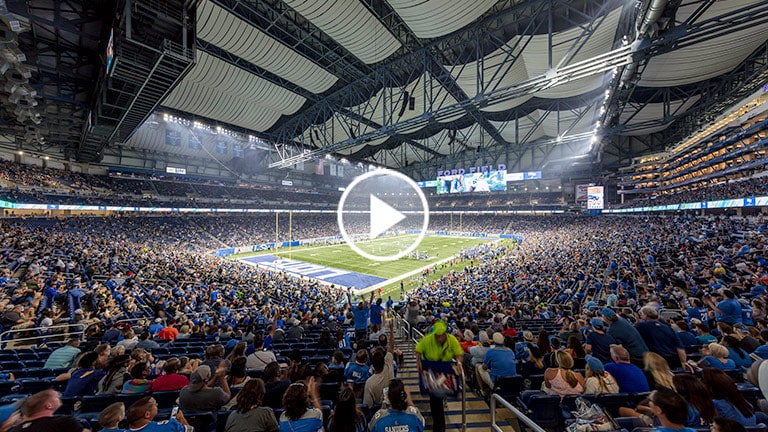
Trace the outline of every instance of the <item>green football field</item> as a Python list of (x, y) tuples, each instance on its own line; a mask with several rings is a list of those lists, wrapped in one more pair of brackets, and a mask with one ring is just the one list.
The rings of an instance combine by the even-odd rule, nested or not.
[[(426, 236), (415, 250), (420, 254), (427, 255), (428, 259), (419, 259), (406, 257), (393, 261), (382, 262), (369, 260), (357, 254), (346, 244), (316, 247), (290, 251), (286, 250), (272, 254), (278, 256), (381, 277), (394, 278), (452, 256), (464, 249), (488, 241), (488, 239), (441, 237), (432, 237)], [(416, 235), (379, 238), (373, 241), (359, 242), (355, 243), (359, 248), (370, 254), (378, 256), (389, 256), (394, 255), (410, 246), (412, 242), (416, 240)]]
[[(417, 259), (413, 257), (406, 257), (391, 261), (371, 261), (359, 255), (346, 244), (323, 246), (313, 246), (275, 251), (267, 251), (234, 255), (230, 258), (239, 258), (262, 254), (268, 254), (296, 260), (390, 279), (394, 282), (386, 287), (384, 292), (391, 292), (395, 295), (395, 286), (400, 286), (398, 280), (405, 278), (408, 274), (440, 261), (448, 259), (456, 255), (462, 250), (491, 240), (484, 238), (472, 238), (437, 236), (426, 236), (415, 250), (426, 259)], [(391, 256), (408, 247), (417, 238), (414, 234), (392, 237), (384, 237), (373, 240), (355, 243), (359, 248), (373, 255), (380, 256)]]

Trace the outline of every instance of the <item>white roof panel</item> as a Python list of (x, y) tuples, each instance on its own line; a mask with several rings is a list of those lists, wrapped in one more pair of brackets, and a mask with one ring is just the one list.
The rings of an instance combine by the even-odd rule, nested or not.
[[(768, 39), (768, 23), (737, 32), (729, 33), (711, 40), (699, 42), (693, 45), (651, 58), (638, 85), (650, 87), (669, 87), (695, 83), (721, 75), (732, 70)], [(700, 22), (755, 3), (751, 0), (721, 0), (713, 3), (696, 22)], [(685, 20), (700, 4), (695, 1), (680, 7), (677, 16), (679, 21)]]
[(386, 0), (405, 22), (416, 36), (420, 38), (432, 38), (448, 34), (464, 27), (478, 18), (497, 2), (497, 0)]
[(368, 64), (376, 63), (385, 59), (396, 51), (401, 45), (398, 41), (373, 14), (368, 11), (362, 2), (345, 0), (286, 0), (287, 4), (315, 25), (358, 58)]
[(314, 93), (319, 94), (330, 88), (338, 80), (335, 76), (318, 65), (307, 59), (282, 43), (276, 40), (208, 0), (203, 0), (197, 9), (197, 27), (198, 37), (217, 46)]

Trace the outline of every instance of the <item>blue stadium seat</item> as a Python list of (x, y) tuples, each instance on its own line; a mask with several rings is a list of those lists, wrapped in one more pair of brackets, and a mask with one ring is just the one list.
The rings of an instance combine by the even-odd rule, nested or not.
[(10, 394), (14, 393), (20, 389), (20, 385), (18, 382), (14, 381), (0, 381), (0, 395)]
[(122, 402), (127, 410), (131, 405), (140, 399), (146, 396), (146, 394), (139, 393), (137, 394), (117, 394), (115, 402)]
[(69, 398), (61, 397), (62, 405), (56, 412), (55, 415), (72, 415), (75, 411), (76, 406), (79, 402), (81, 398), (75, 397)]
[(17, 359), (20, 361), (24, 362), (30, 360), (39, 360), (39, 358), (37, 354), (33, 352), (29, 352), (19, 353), (17, 351)]
[(194, 412), (192, 413), (184, 413), (184, 418), (188, 421), (189, 425), (194, 427), (194, 432), (215, 432), (217, 420), (215, 415), (210, 412)]
[(327, 400), (331, 401), (333, 405), (337, 404), (340, 393), (341, 385), (337, 382), (323, 382), (320, 384), (319, 395), (321, 400)]
[(618, 415), (619, 408), (627, 406), (629, 401), (631, 400), (630, 394), (626, 393), (618, 393), (616, 394), (602, 394), (598, 395), (596, 399), (596, 403), (606, 409), (612, 416), (617, 417)]
[(539, 374), (537, 375), (531, 375), (526, 378), (527, 382), (525, 387), (529, 390), (540, 390), (544, 381), (544, 374)]
[(254, 378), (260, 378), (262, 377), (264, 372), (263, 370), (253, 369), (247, 369), (246, 372), (249, 377)]
[(39, 392), (45, 390), (49, 389), (53, 387), (53, 383), (51, 378), (21, 378), (17, 380), (21, 386), (20, 391), (24, 393), (34, 394)]
[[(546, 429), (559, 429), (561, 422), (561, 417), (560, 396), (556, 395), (547, 395), (543, 392), (529, 391), (524, 391), (518, 399), (518, 404), (526, 415), (539, 426)], [(521, 423), (520, 430), (525, 429)]]
[(115, 395), (107, 394), (101, 395), (89, 395), (81, 397), (81, 404), (78, 412), (84, 413), (101, 412), (105, 408), (116, 401)]
[(235, 411), (231, 410), (229, 411), (219, 411), (218, 415), (217, 416), (216, 428), (216, 432), (225, 432), (226, 423), (231, 413)]
[(3, 395), (0, 399), (0, 405), (4, 405), (11, 404), (19, 400), (24, 399), (25, 399), (31, 395), (28, 393), (13, 393), (11, 394)]
[(24, 367), (23, 363), (17, 360), (11, 360), (13, 361), (8, 360), (10, 361), (4, 361), (0, 362), (0, 370), (6, 371), (11, 370), (16, 370), (23, 369)]
[(494, 383), (493, 393), (498, 395), (506, 400), (510, 402), (514, 401), (517, 397), (524, 389), (524, 379), (520, 374), (515, 376), (503, 377), (498, 377)]
[(179, 391), (159, 391), (152, 394), (153, 398), (157, 401), (158, 408), (163, 409), (170, 409), (175, 405), (179, 395)]
[(52, 370), (50, 369), (39, 367), (31, 367), (24, 369), (24, 377), (33, 378), (53, 378), (56, 376)]
[(15, 353), (5, 352), (4, 353), (0, 353), (0, 367), (2, 367), (2, 363), (9, 362), (13, 362), (18, 361), (18, 357)]

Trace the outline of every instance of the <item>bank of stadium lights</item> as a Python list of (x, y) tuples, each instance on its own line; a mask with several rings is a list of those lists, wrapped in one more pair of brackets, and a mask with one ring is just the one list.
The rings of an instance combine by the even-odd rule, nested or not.
[(189, 127), (191, 124), (190, 120), (175, 116), (165, 113), (163, 116), (163, 120), (167, 123), (177, 124)]

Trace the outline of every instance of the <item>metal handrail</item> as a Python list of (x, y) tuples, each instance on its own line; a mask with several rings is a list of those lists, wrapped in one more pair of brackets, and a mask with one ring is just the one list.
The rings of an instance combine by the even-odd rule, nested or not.
[[(86, 328), (85, 324), (62, 324), (46, 327), (34, 327), (19, 329), (13, 329), (0, 333), (0, 348), (5, 349), (8, 344), (33, 345), (37, 345), (41, 342), (52, 339), (60, 338), (64, 341), (70, 337), (75, 336), (79, 336), (81, 340)], [(29, 332), (38, 332), (43, 333), (36, 336), (32, 336), (20, 338), (13, 338), (13, 334), (26, 333)], [(62, 329), (64, 331), (52, 332), (52, 330)], [(32, 341), (38, 341), (33, 344)]]
[(509, 402), (497, 394), (492, 394), (490, 402), (491, 426), (492, 431), (497, 432), (504, 432), (502, 428), (496, 423), (496, 404), (498, 403), (512, 412), (517, 417), (518, 421), (522, 421), (527, 426), (534, 432), (545, 432), (547, 431), (538, 425), (521, 411), (515, 407)]

